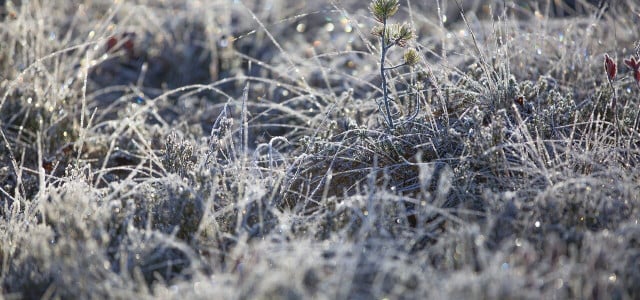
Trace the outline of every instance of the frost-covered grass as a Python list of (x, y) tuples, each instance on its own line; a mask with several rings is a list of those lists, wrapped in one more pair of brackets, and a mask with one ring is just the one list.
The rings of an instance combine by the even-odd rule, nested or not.
[[(547, 1), (462, 1), (463, 18), (455, 1), (403, 1), (394, 21), (408, 23), (417, 35), (409, 46), (419, 54), (419, 63), (387, 71), (392, 117), (399, 121), (390, 131), (381, 112), (380, 41), (370, 32), (375, 24), (366, 1), (239, 0), (121, 1), (6, 0), (0, 19), (0, 298), (15, 298), (342, 299), (640, 299), (640, 88), (623, 60), (638, 54), (640, 12), (632, 0), (610, 1), (616, 5), (600, 9), (587, 0), (571, 6), (546, 6)], [(605, 52), (617, 63), (617, 76), (609, 82), (602, 62)], [(389, 68), (402, 62), (403, 51), (389, 51), (387, 58)]]

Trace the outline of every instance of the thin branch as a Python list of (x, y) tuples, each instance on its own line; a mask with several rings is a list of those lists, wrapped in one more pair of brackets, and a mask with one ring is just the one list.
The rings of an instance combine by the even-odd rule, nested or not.
[(385, 66), (386, 55), (389, 48), (386, 44), (386, 37), (385, 39), (387, 28), (387, 20), (384, 18), (383, 22), (381, 38), (381, 59), (380, 64), (381, 86), (383, 93), (383, 98), (385, 109), (386, 117), (386, 121), (389, 129), (394, 130), (394, 126), (393, 117), (392, 118), (389, 102), (387, 81), (384, 64)]
[(403, 64), (399, 64), (395, 66), (389, 67), (384, 68), (385, 71), (388, 71), (396, 69), (407, 65), (406, 63), (401, 63)]

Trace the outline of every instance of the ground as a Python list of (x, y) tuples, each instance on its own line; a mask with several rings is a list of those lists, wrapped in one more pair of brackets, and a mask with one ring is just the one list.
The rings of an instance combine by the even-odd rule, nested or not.
[[(640, 299), (640, 123), (640, 39), (637, 28), (640, 12), (631, 0), (600, 4), (595, 1), (402, 1), (389, 22), (405, 24), (413, 33), (405, 48), (394, 46), (386, 54), (384, 77), (390, 94), (388, 115), (383, 100), (379, 23), (365, 1), (216, 0), (145, 1), (0, 1), (0, 288), (5, 299), (57, 298), (384, 299)], [(403, 53), (409, 49), (418, 54), (414, 66), (403, 65)]]

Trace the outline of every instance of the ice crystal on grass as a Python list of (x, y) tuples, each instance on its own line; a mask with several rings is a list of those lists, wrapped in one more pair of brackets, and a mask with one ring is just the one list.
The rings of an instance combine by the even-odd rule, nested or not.
[[(0, 298), (208, 298), (429, 299), (465, 298), (560, 299), (639, 299), (639, 156), (636, 75), (638, 53), (628, 53), (638, 39), (630, 1), (611, 2), (604, 10), (588, 1), (511, 7), (494, 0), (487, 5), (499, 9), (475, 11), (473, 1), (440, 1), (435, 10), (424, 3), (374, 0), (369, 10), (358, 1), (296, 3), (292, 1), (166, 1), (152, 5), (143, 1), (84, 1), (79, 5), (56, 1), (5, 1), (0, 8), (0, 75)], [(390, 51), (392, 46), (407, 46), (403, 51)], [(407, 23), (386, 22), (395, 17)]]

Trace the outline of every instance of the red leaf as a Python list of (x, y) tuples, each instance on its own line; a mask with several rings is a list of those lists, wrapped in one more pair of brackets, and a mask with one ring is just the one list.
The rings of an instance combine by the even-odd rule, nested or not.
[(53, 159), (43, 159), (42, 165), (43, 169), (47, 172), (51, 172), (52, 171), (54, 166), (54, 162)]
[(107, 42), (106, 48), (107, 52), (111, 51), (117, 44), (118, 43), (118, 39), (115, 37), (110, 37)]
[(113, 53), (124, 49), (131, 57), (134, 53), (135, 44), (134, 41), (135, 37), (135, 33), (129, 32), (125, 32), (118, 37), (116, 36), (109, 37), (107, 41), (106, 48), (107, 52)]
[(628, 67), (632, 69), (633, 73), (633, 77), (638, 85), (640, 85), (640, 60), (636, 60), (636, 58), (632, 56), (630, 59), (625, 59), (624, 62)]
[(121, 38), (125, 40), (123, 47), (126, 51), (130, 53), (133, 52), (134, 48), (134, 41), (136, 34), (133, 32), (124, 32)]
[(614, 80), (617, 72), (617, 66), (615, 62), (607, 55), (609, 54), (605, 54), (604, 57), (604, 65), (605, 71), (607, 74), (608, 78), (610, 81)]
[(640, 62), (638, 61), (636, 61), (635, 57), (631, 57), (630, 59), (625, 59), (624, 62), (627, 66), (634, 70), (638, 70), (640, 67)]

